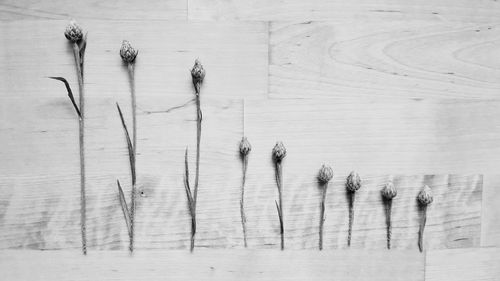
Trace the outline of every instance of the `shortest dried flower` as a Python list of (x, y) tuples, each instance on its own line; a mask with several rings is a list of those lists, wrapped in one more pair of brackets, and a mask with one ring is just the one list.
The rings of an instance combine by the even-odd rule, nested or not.
[(198, 85), (196, 84), (200, 84), (203, 82), (205, 75), (205, 71), (201, 63), (197, 58), (195, 61), (195, 63), (191, 71), (192, 78), (193, 80), (193, 84)]
[(123, 61), (127, 63), (133, 63), (138, 53), (138, 50), (134, 49), (131, 45), (129, 41), (125, 40), (123, 40), (122, 45), (120, 49), (120, 55)]
[(391, 200), (395, 197), (397, 196), (397, 191), (392, 181), (389, 181), (382, 190), (382, 193), (383, 197), (389, 200)]
[(250, 152), (252, 148), (250, 143), (249, 142), (246, 137), (243, 137), (240, 143), (239, 150), (240, 148), (240, 153), (244, 156), (248, 155)]
[(348, 191), (353, 192), (354, 192), (361, 188), (361, 179), (359, 175), (359, 174), (354, 171), (352, 171), (347, 178), (346, 187)]
[(427, 185), (425, 185), (421, 191), (419, 193), (417, 197), (420, 204), (424, 205), (424, 206), (432, 203), (433, 201), (433, 196), (431, 188)]
[(81, 27), (73, 20), (72, 19), (66, 28), (66, 29), (64, 33), (65, 37), (70, 41), (75, 43), (76, 42), (80, 41), (83, 37), (83, 32)]
[(333, 169), (328, 165), (323, 164), (321, 168), (320, 169), (318, 176), (318, 180), (323, 183), (328, 183), (333, 177)]
[(272, 152), (273, 154), (274, 159), (279, 162), (285, 157), (287, 153), (286, 149), (284, 145), (281, 141), (278, 141), (274, 147)]

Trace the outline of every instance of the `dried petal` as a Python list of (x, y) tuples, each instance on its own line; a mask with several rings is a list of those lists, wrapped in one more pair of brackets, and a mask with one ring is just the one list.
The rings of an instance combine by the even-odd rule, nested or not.
[(287, 152), (286, 149), (284, 145), (281, 141), (278, 141), (272, 151), (274, 159), (279, 162), (280, 161), (285, 157)]
[(120, 55), (123, 61), (127, 63), (131, 63), (134, 62), (138, 53), (138, 50), (134, 49), (131, 45), (129, 41), (125, 40), (123, 40), (122, 45), (120, 51)]
[(252, 148), (250, 143), (249, 142), (246, 137), (243, 137), (240, 143), (239, 150), (240, 148), (240, 153), (245, 156), (249, 154)]
[(359, 174), (354, 171), (352, 171), (347, 178), (346, 185), (347, 190), (351, 191), (349, 192), (354, 192), (361, 188), (361, 179), (359, 175)]
[(392, 181), (389, 181), (382, 190), (381, 192), (382, 192), (383, 197), (390, 200), (397, 196), (397, 191)]
[(72, 42), (76, 42), (80, 41), (83, 37), (83, 33), (82, 28), (78, 25), (76, 21), (73, 20), (72, 19), (66, 28), (66, 29), (64, 33), (65, 37), (70, 41)]
[(431, 188), (427, 185), (425, 185), (421, 191), (419, 193), (417, 197), (419, 202), (423, 205), (427, 205), (432, 203), (433, 201), (433, 196)]
[(328, 165), (323, 164), (319, 171), (318, 178), (319, 181), (323, 183), (328, 183), (333, 177), (333, 169)]

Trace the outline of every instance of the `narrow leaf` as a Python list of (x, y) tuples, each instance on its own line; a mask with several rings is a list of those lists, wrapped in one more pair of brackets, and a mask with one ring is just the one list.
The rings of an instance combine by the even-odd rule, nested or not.
[(76, 103), (71, 89), (69, 84), (65, 78), (61, 77), (48, 77), (48, 78), (60, 81), (64, 83), (67, 90), (68, 96), (70, 99), (80, 119), (82, 117), (79, 109)]
[(276, 200), (275, 201), (278, 213), (280, 224), (280, 232), (283, 233), (284, 231), (283, 221), (282, 217), (282, 213), (281, 208), (278, 204)]
[(125, 134), (127, 142), (129, 158), (131, 171), (132, 179), (132, 185), (135, 186), (136, 180), (135, 165), (135, 161), (134, 150), (129, 134), (121, 109), (118, 103), (117, 102), (117, 107), (121, 121)]
[(185, 169), (184, 182), (186, 193), (188, 200), (189, 207), (191, 215), (193, 216), (193, 199), (189, 182), (189, 175), (188, 158), (188, 150), (186, 147), (185, 156)]
[(130, 214), (130, 212), (128, 208), (124, 194), (124, 193), (120, 184), (119, 180), (117, 180), (117, 184), (119, 193), (119, 196), (120, 202), (126, 223), (129, 235), (130, 237), (131, 235)]
[(87, 44), (87, 37), (88, 33), (86, 33), (82, 39), (79, 45), (79, 49), (80, 63), (81, 75), (83, 79), (84, 76), (84, 57)]

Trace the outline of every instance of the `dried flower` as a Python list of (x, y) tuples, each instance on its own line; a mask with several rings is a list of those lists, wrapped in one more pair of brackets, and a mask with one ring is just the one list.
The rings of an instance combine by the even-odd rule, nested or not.
[(281, 162), (283, 158), (285, 158), (287, 153), (286, 149), (283, 143), (284, 142), (278, 141), (274, 147), (272, 152), (273, 154), (274, 159), (279, 162)]
[(352, 192), (356, 192), (361, 186), (361, 180), (359, 174), (354, 171), (352, 171), (347, 178), (346, 187), (348, 191)]
[(79, 41), (83, 38), (83, 33), (82, 28), (78, 25), (76, 21), (73, 20), (72, 19), (66, 28), (66, 29), (64, 33), (65, 37), (70, 41), (74, 43), (75, 43)]
[(350, 246), (351, 242), (352, 233), (352, 229), (354, 217), (354, 210), (355, 192), (361, 188), (361, 179), (359, 175), (359, 174), (354, 171), (352, 171), (349, 175), (346, 180), (346, 188), (349, 193), (349, 218), (348, 239), (348, 246)]
[(333, 169), (328, 165), (323, 164), (319, 171), (318, 178), (319, 181), (323, 183), (328, 183), (333, 177)]
[(189, 172), (187, 156), (188, 151), (186, 147), (185, 160), (185, 170), (184, 183), (187, 196), (189, 209), (191, 217), (191, 245), (190, 250), (193, 251), (195, 242), (196, 228), (197, 221), (196, 220), (196, 209), (199, 178), (200, 154), (200, 148), (202, 128), (202, 114), (200, 96), (201, 85), (205, 76), (205, 71), (202, 65), (197, 59), (191, 72), (193, 83), (195, 90), (195, 97), (197, 112), (197, 140), (196, 161), (195, 180), (194, 184), (193, 191), (191, 191), (191, 186), (189, 182)]
[(249, 142), (246, 137), (243, 137), (240, 143), (239, 150), (240, 148), (240, 154), (242, 155), (243, 165), (243, 172), (241, 192), (240, 206), (240, 210), (242, 226), (244, 242), (244, 246), (247, 247), (247, 237), (246, 222), (246, 218), (244, 206), (244, 195), (245, 191), (246, 177), (248, 162), (248, 154), (249, 154), (251, 150), (251, 146)]
[(282, 160), (286, 155), (286, 150), (282, 142), (278, 141), (272, 151), (275, 162), (275, 169), (276, 181), (278, 190), (279, 202), (275, 201), (278, 213), (280, 223), (281, 245), (281, 250), (284, 250), (284, 226), (283, 203), (282, 197), (283, 189), (283, 179), (282, 164)]
[(246, 137), (243, 137), (241, 141), (239, 146), (240, 152), (243, 156), (245, 156), (249, 154), (252, 148), (251, 145)]
[(391, 218), (392, 212), (392, 202), (393, 198), (397, 196), (397, 191), (392, 181), (389, 181), (384, 187), (381, 192), (385, 200), (384, 201), (386, 213), (387, 239), (387, 248), (389, 249), (391, 248), (392, 226), (392, 222)]
[(431, 204), (433, 201), (433, 196), (431, 188), (429, 186), (425, 185), (421, 191), (419, 193), (417, 198), (420, 203), (420, 204), (425, 205)]
[(320, 169), (318, 176), (318, 180), (323, 184), (322, 193), (322, 198), (320, 206), (321, 207), (320, 212), (319, 238), (319, 249), (322, 250), (323, 248), (323, 232), (325, 217), (325, 211), (326, 207), (325, 203), (326, 199), (326, 195), (329, 181), (332, 180), (333, 176), (333, 169), (328, 165), (323, 164), (321, 168)]
[(122, 45), (120, 49), (120, 55), (122, 59), (125, 63), (133, 63), (135, 60), (138, 53), (138, 50), (134, 49), (131, 45), (129, 41), (125, 40), (123, 40)]
[(86, 47), (86, 36), (84, 36), (81, 28), (73, 19), (66, 28), (64, 35), (72, 44), (79, 89), (79, 104), (77, 105), (68, 82), (62, 77), (49, 77), (49, 78), (61, 81), (65, 84), (69, 97), (79, 117), (79, 137), (80, 171), (80, 207), (81, 223), (82, 249), (83, 255), (87, 254), (86, 222), (86, 185), (85, 160), (84, 137), (85, 127), (84, 123), (85, 119), (84, 68), (84, 58)]
[(427, 211), (427, 206), (433, 202), (433, 197), (431, 188), (429, 186), (425, 185), (418, 195), (417, 198), (420, 204), (421, 210), (422, 211), (420, 224), (419, 229), (419, 235), (418, 244), (420, 252), (424, 251), (423, 250), (423, 241), (424, 231), (426, 223)]
[(197, 59), (196, 58), (195, 63), (191, 71), (192, 80), (194, 87), (195, 85), (196, 94), (199, 94), (199, 92), (201, 85), (203, 82), (205, 75), (205, 70), (202, 65), (200, 61)]
[(397, 191), (392, 181), (391, 181), (387, 183), (381, 191), (384, 198), (390, 200), (397, 196)]

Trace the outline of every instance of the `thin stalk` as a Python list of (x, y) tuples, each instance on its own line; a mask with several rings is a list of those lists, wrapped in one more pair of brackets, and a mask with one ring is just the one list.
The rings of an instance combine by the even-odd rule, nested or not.
[(74, 56), (79, 87), (79, 108), (80, 112), (79, 125), (79, 143), (80, 165), (80, 178), (81, 186), (80, 184), (81, 200), (81, 225), (82, 247), (82, 251), (85, 256), (87, 253), (86, 224), (86, 208), (85, 171), (85, 158), (84, 135), (84, 116), (85, 112), (83, 74), (81, 66), (82, 66), (80, 56), (80, 49), (77, 43), (73, 43), (73, 52)]
[(322, 250), (323, 248), (323, 233), (325, 217), (325, 210), (326, 192), (328, 187), (328, 183), (324, 183), (323, 189), (322, 192), (322, 198), (320, 208), (321, 206), (320, 212), (320, 216), (319, 235), (319, 250)]
[(281, 250), (284, 250), (284, 245), (285, 247), (284, 240), (284, 218), (283, 213), (282, 194), (282, 190), (283, 186), (282, 179), (282, 166), (280, 161), (276, 161), (276, 182), (278, 187), (279, 199), (279, 203), (277, 203), (277, 206), (280, 224), (281, 245)]
[(244, 195), (245, 191), (246, 175), (248, 163), (248, 155), (244, 155), (243, 158), (243, 175), (241, 193), (240, 207), (241, 217), (242, 226), (244, 243), (244, 246), (246, 249), (247, 245), (247, 238), (246, 221), (246, 217), (244, 207)]
[(348, 237), (348, 244), (349, 248), (351, 244), (352, 231), (352, 229), (354, 218), (354, 206), (355, 196), (355, 192), (350, 192), (349, 209), (349, 218)]
[(390, 249), (391, 249), (391, 245), (392, 227), (391, 215), (392, 213), (392, 199), (386, 199), (385, 209), (386, 213), (386, 218), (387, 236), (387, 248)]
[(423, 205), (422, 208), (422, 215), (420, 223), (419, 232), (418, 244), (420, 252), (423, 252), (423, 241), (424, 231), (426, 223), (426, 217), (427, 209), (427, 205)]
[(190, 246), (191, 253), (194, 249), (196, 230), (196, 214), (197, 198), (199, 178), (200, 153), (201, 133), (202, 113), (201, 109), (200, 94), (200, 84), (196, 83), (195, 85), (196, 97), (195, 97), (197, 112), (197, 142), (196, 157), (195, 180), (192, 202), (192, 212), (191, 210), (192, 224), (191, 247)]
[(135, 81), (135, 74), (134, 72), (135, 68), (135, 64), (133, 63), (128, 63), (129, 84), (130, 84), (131, 96), (132, 117), (133, 121), (132, 142), (134, 150), (134, 157), (136, 156), (137, 132), (136, 110), (137, 106), (136, 105)]

